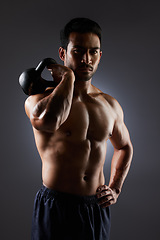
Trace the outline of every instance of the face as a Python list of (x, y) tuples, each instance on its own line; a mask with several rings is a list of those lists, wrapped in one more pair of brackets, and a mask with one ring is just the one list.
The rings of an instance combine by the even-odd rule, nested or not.
[(96, 34), (92, 33), (82, 33), (72, 32), (69, 37), (69, 43), (67, 47), (67, 51), (62, 48), (59, 49), (60, 57), (64, 62), (64, 65), (70, 68), (74, 71), (76, 79), (77, 80), (86, 81), (90, 80), (96, 71), (101, 57), (102, 53), (100, 49), (100, 42), (99, 38)]

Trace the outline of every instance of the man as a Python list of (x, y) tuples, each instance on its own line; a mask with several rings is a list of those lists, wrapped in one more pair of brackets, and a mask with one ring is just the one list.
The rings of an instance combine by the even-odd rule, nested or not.
[[(58, 85), (54, 88), (47, 88), (43, 94), (38, 94), (31, 96), (26, 100), (25, 105), (26, 112), (32, 124), (36, 143), (42, 162), (42, 174), (43, 186), (37, 194), (35, 200), (32, 229), (32, 239), (79, 240), (77, 239), (90, 240), (105, 240), (109, 239), (110, 225), (110, 210), (109, 206), (116, 202), (129, 169), (132, 157), (132, 146), (128, 131), (123, 121), (123, 112), (118, 102), (112, 97), (104, 93), (91, 84), (92, 77), (96, 71), (102, 55), (101, 46), (101, 30), (98, 24), (91, 20), (84, 18), (78, 18), (70, 21), (61, 33), (61, 39), (62, 45), (59, 49), (59, 57), (64, 62), (64, 66), (58, 64), (49, 66), (48, 68)], [(111, 165), (111, 171), (109, 184), (105, 185), (103, 169), (106, 153), (108, 138), (114, 146), (114, 152)]]

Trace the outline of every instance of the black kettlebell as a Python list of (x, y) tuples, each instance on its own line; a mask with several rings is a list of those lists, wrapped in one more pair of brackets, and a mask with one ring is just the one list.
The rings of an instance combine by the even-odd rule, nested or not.
[(53, 81), (48, 81), (42, 78), (41, 75), (41, 74), (45, 67), (50, 65), (51, 64), (57, 64), (55, 60), (51, 58), (45, 58), (40, 62), (36, 68), (32, 68), (28, 69), (21, 74), (19, 78), (19, 83), (21, 86), (25, 94), (30, 95), (34, 95), (39, 93), (43, 93), (47, 87), (56, 87), (57, 85), (58, 84)]

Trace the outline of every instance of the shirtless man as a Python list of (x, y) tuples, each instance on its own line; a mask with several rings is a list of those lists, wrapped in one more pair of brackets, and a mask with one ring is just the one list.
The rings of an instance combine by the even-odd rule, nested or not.
[[(76, 240), (80, 239), (87, 240), (105, 240), (109, 239), (110, 222), (110, 206), (116, 202), (129, 169), (132, 157), (133, 150), (128, 131), (123, 120), (123, 112), (118, 102), (112, 97), (104, 93), (91, 84), (92, 77), (96, 71), (102, 55), (101, 46), (101, 30), (98, 24), (88, 19), (73, 19), (67, 24), (62, 32), (61, 37), (62, 45), (59, 49), (59, 57), (64, 62), (64, 66), (58, 64), (49, 66), (48, 68), (58, 85), (54, 88), (47, 88), (43, 94), (38, 94), (31, 96), (26, 100), (25, 105), (26, 112), (32, 124), (36, 143), (42, 162), (42, 174), (43, 186), (36, 196), (34, 208), (32, 231), (32, 240), (46, 239), (63, 240)], [(114, 152), (111, 164), (110, 182), (105, 186), (105, 182), (103, 170), (106, 154), (108, 138), (114, 146)]]

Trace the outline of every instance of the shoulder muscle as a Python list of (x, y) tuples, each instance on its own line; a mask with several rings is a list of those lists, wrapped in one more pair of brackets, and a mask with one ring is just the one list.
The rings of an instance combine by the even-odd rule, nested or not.
[(111, 96), (107, 94), (103, 94), (103, 96), (107, 101), (109, 103), (118, 119), (121, 119), (123, 122), (123, 119), (124, 117), (122, 108), (117, 100)]

